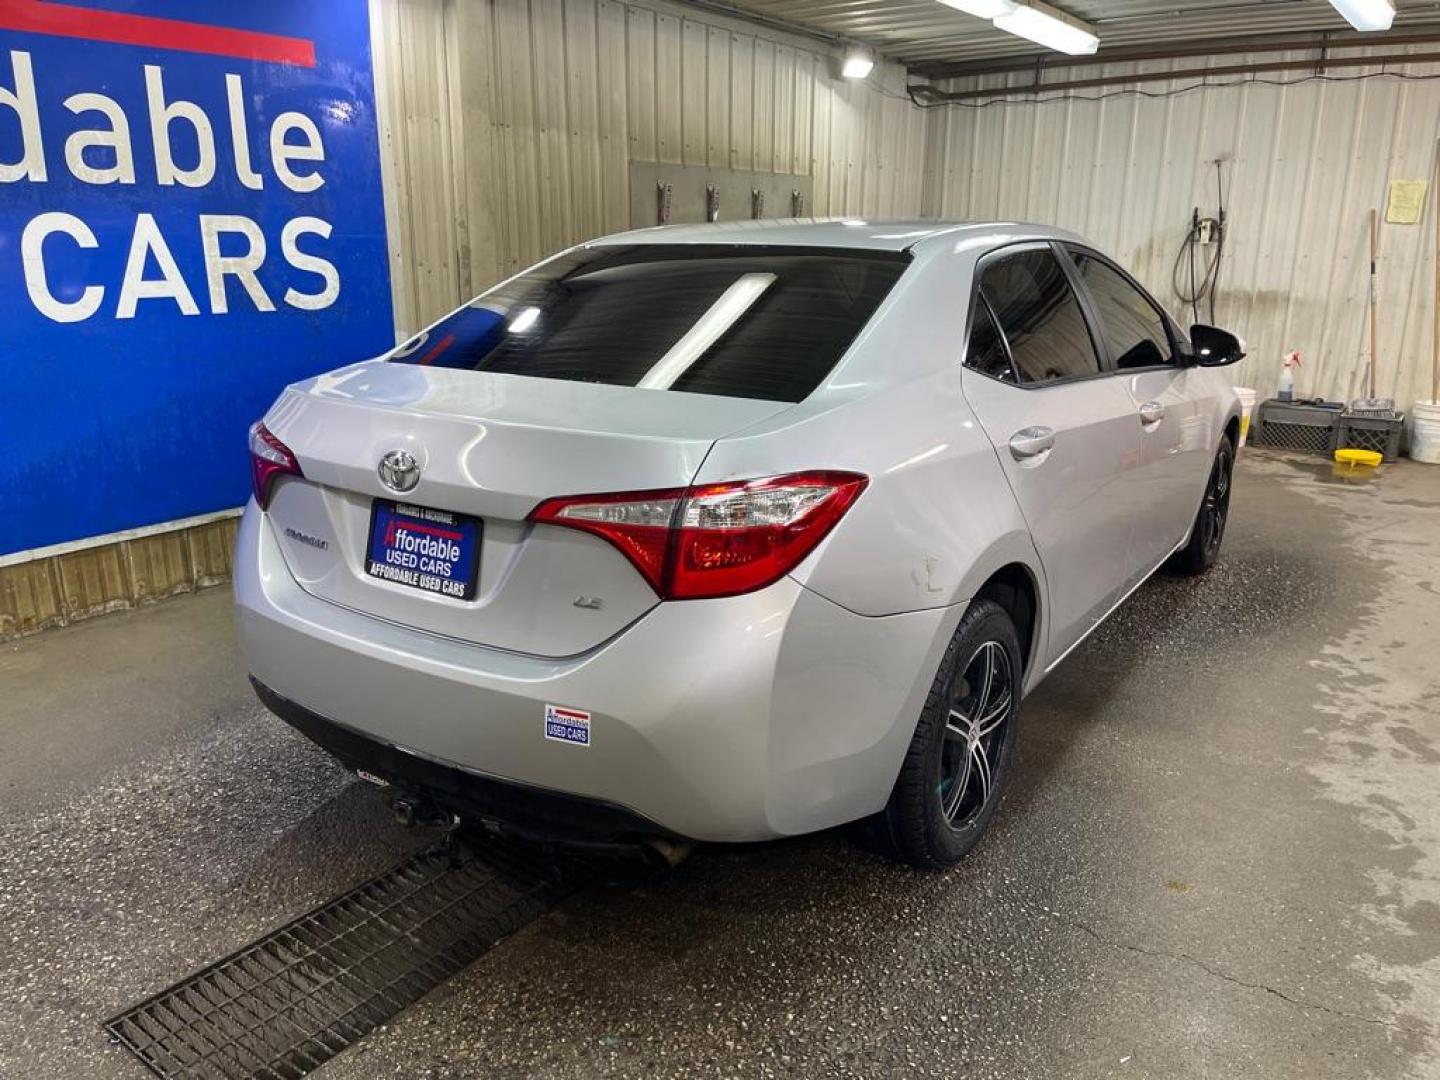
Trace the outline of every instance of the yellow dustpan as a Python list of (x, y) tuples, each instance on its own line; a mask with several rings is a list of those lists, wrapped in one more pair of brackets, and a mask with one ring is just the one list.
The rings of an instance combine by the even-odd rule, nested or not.
[(1334, 458), (1337, 463), (1350, 466), (1352, 469), (1357, 466), (1370, 467), (1375, 467), (1381, 464), (1383, 460), (1383, 455), (1376, 451), (1354, 448), (1341, 448), (1334, 451)]

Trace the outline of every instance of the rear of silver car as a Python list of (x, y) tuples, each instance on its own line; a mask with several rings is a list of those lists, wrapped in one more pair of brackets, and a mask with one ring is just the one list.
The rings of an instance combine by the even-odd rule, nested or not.
[(860, 615), (803, 586), (794, 573), (866, 491), (866, 475), (797, 460), (794, 470), (695, 484), (713, 447), (786, 411), (824, 377), (904, 272), (905, 256), (764, 249), (718, 252), (658, 247), (590, 248), (560, 256), (462, 309), (385, 360), (358, 365), (288, 389), (251, 436), (256, 491), (240, 526), (235, 579), (242, 640), (261, 698), (285, 719), (371, 777), (463, 813), (498, 819), (526, 831), (615, 839), (648, 832), (730, 842), (805, 832), (868, 815), (884, 805), (954, 611), (941, 607), (881, 618)]

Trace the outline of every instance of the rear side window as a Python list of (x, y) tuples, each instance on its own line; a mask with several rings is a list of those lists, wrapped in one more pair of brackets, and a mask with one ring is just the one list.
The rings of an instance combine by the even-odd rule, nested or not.
[(983, 374), (1001, 381), (1014, 383), (1016, 379), (1006, 349), (988, 305), (983, 298), (978, 298), (975, 306), (966, 354), (966, 365)]
[(790, 402), (802, 401), (826, 377), (898, 279), (909, 261), (904, 253), (757, 246), (637, 245), (585, 249), (554, 259), (495, 289), (392, 354), (393, 361), (557, 379)]
[(1092, 299), (1101, 324), (1101, 333), (1118, 369), (1142, 368), (1172, 363), (1172, 347), (1164, 318), (1147, 297), (1113, 267), (1091, 254), (1079, 249), (1068, 249)]
[(981, 293), (989, 302), (1007, 340), (1020, 383), (1037, 384), (1097, 374), (1101, 368), (1083, 313), (1063, 269), (1052, 250), (1047, 247), (1004, 254), (986, 264), (981, 275)]

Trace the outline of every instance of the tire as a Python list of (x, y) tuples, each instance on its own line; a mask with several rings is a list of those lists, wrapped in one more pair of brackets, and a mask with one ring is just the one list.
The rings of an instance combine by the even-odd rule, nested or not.
[(1201, 503), (1196, 515), (1187, 544), (1173, 555), (1166, 565), (1168, 572), (1184, 576), (1197, 576), (1209, 570), (1217, 561), (1227, 521), (1234, 461), (1233, 444), (1228, 434), (1222, 436)]
[(997, 603), (983, 598), (970, 603), (944, 655), (886, 808), (866, 823), (866, 845), (897, 861), (921, 868), (941, 870), (956, 864), (975, 847), (994, 815), (1002, 797), (1018, 730), (1018, 713), (1022, 668), (1018, 640), (1011, 618)]

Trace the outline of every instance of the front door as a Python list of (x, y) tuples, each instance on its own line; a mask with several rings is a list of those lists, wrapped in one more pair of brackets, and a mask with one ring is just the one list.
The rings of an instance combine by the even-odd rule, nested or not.
[(1138, 429), (1135, 406), (1121, 381), (1102, 372), (1099, 357), (1078, 302), (1055, 252), (1046, 244), (1004, 249), (982, 261), (963, 384), (967, 399), (995, 449), (1030, 530), (1044, 569), (1049, 614), (1046, 664), (1053, 662), (1089, 631), (1122, 595), (1132, 520), (1137, 509), (1132, 474), (1138, 458)]

